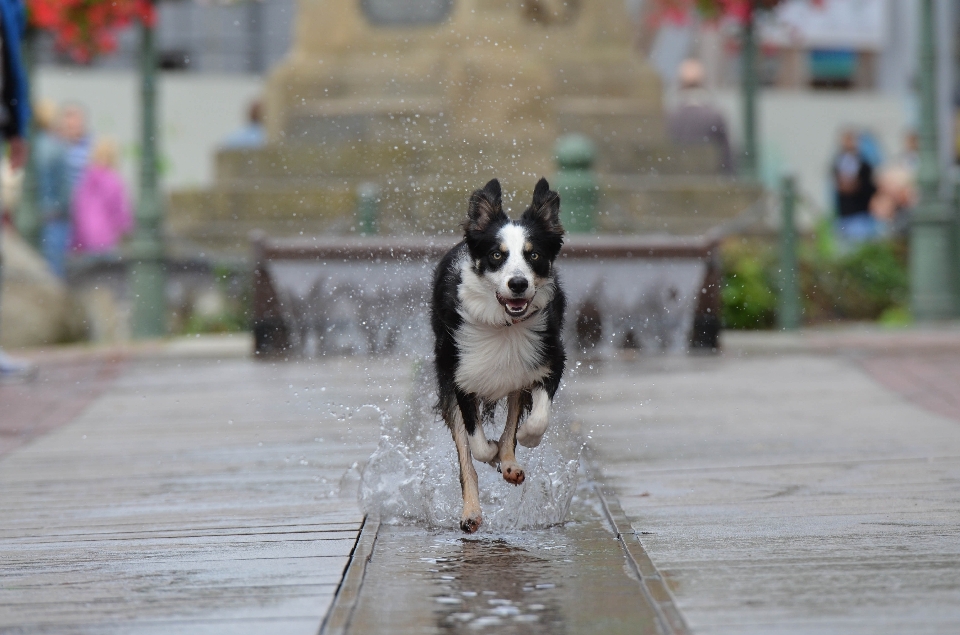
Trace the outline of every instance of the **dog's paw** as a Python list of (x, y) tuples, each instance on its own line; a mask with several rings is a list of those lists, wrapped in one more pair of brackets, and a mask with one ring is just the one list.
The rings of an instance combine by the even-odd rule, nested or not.
[(480, 511), (473, 512), (469, 514), (465, 510), (460, 522), (460, 528), (467, 533), (475, 533), (479, 528), (482, 523), (482, 517)]
[(523, 446), (529, 448), (533, 448), (538, 446), (549, 425), (549, 410), (545, 408), (535, 408), (529, 417), (522, 423), (518, 429), (516, 438), (518, 443)]
[(498, 459), (499, 451), (499, 446), (496, 442), (487, 440), (485, 445), (475, 443), (471, 443), (471, 454), (477, 461), (490, 464), (495, 467)]
[(543, 433), (537, 434), (521, 427), (517, 434), (516, 440), (521, 445), (528, 448), (534, 448), (538, 446), (542, 439)]
[(504, 480), (515, 485), (521, 485), (525, 479), (525, 471), (514, 461), (503, 461), (500, 466), (500, 470), (503, 476)]

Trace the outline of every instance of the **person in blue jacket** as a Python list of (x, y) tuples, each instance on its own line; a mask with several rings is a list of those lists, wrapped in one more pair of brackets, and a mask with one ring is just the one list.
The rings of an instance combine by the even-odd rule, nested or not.
[[(8, 149), (11, 167), (17, 170), (25, 164), (27, 150), (25, 141), (30, 119), (30, 107), (26, 71), (21, 54), (21, 43), (26, 27), (26, 15), (23, 0), (0, 0), (0, 137)], [(0, 382), (31, 377), (35, 374), (35, 365), (16, 359), (0, 350)], [(0, 253), (0, 277), (2, 277), (2, 253)]]

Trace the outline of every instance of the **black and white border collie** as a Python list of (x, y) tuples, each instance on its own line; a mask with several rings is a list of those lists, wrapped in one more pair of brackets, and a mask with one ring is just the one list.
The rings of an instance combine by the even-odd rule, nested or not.
[[(475, 532), (482, 522), (477, 474), (471, 458), (499, 467), (505, 480), (519, 486), (526, 476), (515, 458), (516, 443), (536, 448), (549, 423), (550, 408), (564, 369), (565, 357), (561, 336), (565, 300), (554, 265), (562, 246), (564, 231), (559, 219), (560, 198), (542, 178), (534, 189), (532, 203), (517, 220), (511, 221), (502, 210), (500, 182), (492, 180), (470, 197), (467, 218), (463, 224), (464, 240), (445, 255), (435, 270), (431, 320), (435, 338), (435, 357), (439, 398), (437, 407), (451, 431), (458, 454), (464, 505), (460, 525), (465, 532)], [(507, 424), (498, 442), (486, 440), (481, 422), (492, 416), (496, 402), (507, 399)]]

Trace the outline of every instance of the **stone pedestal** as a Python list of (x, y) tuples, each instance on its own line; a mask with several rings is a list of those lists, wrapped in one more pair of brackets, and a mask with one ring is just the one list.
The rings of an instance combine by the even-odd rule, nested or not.
[[(170, 226), (174, 233), (239, 251), (250, 229), (259, 228), (272, 235), (358, 232), (357, 191), (360, 184), (375, 183), (380, 191), (378, 228), (385, 234), (434, 233), (458, 228), (470, 192), (496, 176), (504, 185), (507, 208), (525, 206), (537, 177), (554, 175), (553, 147), (558, 137), (572, 132), (587, 135), (598, 148), (596, 167), (601, 190), (597, 227), (601, 230), (700, 233), (741, 210), (739, 196), (733, 204), (677, 206), (674, 201), (685, 199), (686, 184), (651, 179), (669, 174), (684, 179), (713, 171), (717, 159), (711, 149), (672, 148), (665, 139), (659, 78), (630, 45), (635, 30), (621, 0), (300, 0), (294, 49), (269, 79), (265, 100), (270, 143), (262, 150), (222, 152), (217, 159), (218, 186), (211, 192), (180, 192), (172, 202)], [(731, 183), (697, 183), (697, 204), (705, 187), (722, 199)], [(684, 216), (678, 224), (670, 216), (674, 211)]]
[[(662, 142), (661, 91), (658, 77), (631, 48), (632, 25), (621, 0), (301, 0), (294, 52), (269, 80), (267, 110), (271, 141), (286, 143), (314, 142), (328, 147), (358, 143), (401, 143), (434, 151), (438, 145), (464, 151), (466, 169), (549, 171), (552, 142), (565, 132), (583, 132), (603, 142), (601, 165), (624, 169), (631, 161), (631, 148), (644, 142)], [(426, 19), (443, 16), (437, 23), (416, 24), (418, 15)], [(480, 150), (494, 153), (484, 158)], [(406, 15), (406, 21), (390, 22)]]

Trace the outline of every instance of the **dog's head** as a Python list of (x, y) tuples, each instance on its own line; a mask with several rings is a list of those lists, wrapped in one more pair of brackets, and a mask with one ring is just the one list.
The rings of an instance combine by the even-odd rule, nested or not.
[(470, 198), (467, 218), (463, 225), (465, 238), (471, 257), (471, 267), (478, 280), (496, 300), (507, 318), (519, 320), (542, 308), (553, 297), (553, 275), (554, 263), (562, 246), (564, 231), (559, 219), (560, 199), (557, 192), (550, 190), (548, 182), (541, 177), (534, 190), (532, 203), (517, 220), (510, 221), (502, 209), (500, 184), (495, 178), (482, 189), (475, 191)]

